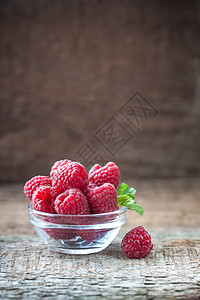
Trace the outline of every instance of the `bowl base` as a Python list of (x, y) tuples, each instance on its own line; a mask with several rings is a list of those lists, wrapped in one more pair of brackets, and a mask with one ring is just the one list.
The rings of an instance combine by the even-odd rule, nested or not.
[(108, 246), (104, 247), (91, 248), (81, 249), (76, 249), (62, 248), (49, 246), (49, 250), (50, 249), (57, 252), (65, 254), (66, 254), (83, 255), (95, 253), (97, 253), (105, 249)]
[(125, 223), (126, 217), (126, 208), (122, 208), (117, 211), (103, 214), (85, 215), (59, 215), (40, 212), (32, 209), (31, 205), (29, 205), (29, 219), (31, 224), (34, 225), (38, 235), (45, 244), (52, 250), (60, 253), (67, 254), (83, 255), (88, 254), (97, 253), (107, 248), (117, 235), (121, 227)]
[(60, 240), (62, 239), (53, 242), (52, 239), (50, 244), (48, 239), (44, 240), (50, 249), (61, 253), (70, 254), (82, 254), (80, 255), (86, 254), (90, 254), (99, 252), (103, 250), (107, 247), (108, 247), (111, 242), (117, 235), (119, 231), (119, 228), (115, 228), (110, 231), (106, 234), (100, 239), (92, 241), (88, 241), (84, 240), (79, 236), (72, 240)]

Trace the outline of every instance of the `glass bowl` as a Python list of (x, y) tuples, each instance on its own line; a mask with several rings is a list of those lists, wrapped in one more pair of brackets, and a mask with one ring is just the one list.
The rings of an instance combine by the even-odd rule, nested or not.
[(40, 238), (52, 249), (61, 253), (76, 254), (87, 254), (99, 252), (106, 248), (113, 240), (117, 235), (121, 227), (126, 222), (126, 216), (127, 208), (123, 207), (116, 211), (108, 213), (85, 215), (63, 215), (46, 213), (34, 210), (31, 204), (29, 204), (29, 218), (30, 222), (35, 228)]

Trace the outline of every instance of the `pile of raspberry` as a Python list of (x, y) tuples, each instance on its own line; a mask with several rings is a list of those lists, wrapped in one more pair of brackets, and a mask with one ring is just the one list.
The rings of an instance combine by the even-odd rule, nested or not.
[(73, 215), (84, 215), (105, 213), (115, 211), (119, 209), (117, 199), (117, 192), (116, 190), (119, 184), (120, 178), (120, 172), (118, 167), (115, 163), (111, 162), (102, 167), (98, 164), (95, 164), (90, 170), (88, 175), (82, 164), (69, 160), (66, 159), (55, 162), (51, 169), (50, 176), (35, 176), (26, 183), (24, 187), (24, 191), (27, 197), (32, 201), (32, 205), (35, 210), (52, 214)]
[[(33, 208), (38, 211), (54, 214), (69, 215), (83, 215), (107, 213), (118, 210), (117, 190), (120, 180), (120, 172), (118, 167), (115, 163), (111, 162), (102, 167), (96, 163), (90, 170), (88, 174), (82, 164), (69, 160), (65, 159), (55, 162), (50, 171), (50, 176), (36, 176), (25, 183), (24, 190), (26, 196), (31, 200)], [(140, 258), (148, 255), (153, 247), (149, 233), (140, 225), (126, 234), (122, 241), (121, 246), (122, 250), (127, 257), (132, 258)], [(55, 239), (60, 239), (73, 238), (73, 232), (68, 233), (62, 229), (58, 230), (50, 229), (46, 229), (46, 232)], [(98, 232), (83, 230), (77, 233), (83, 238), (88, 241), (92, 241), (104, 234), (104, 231)]]

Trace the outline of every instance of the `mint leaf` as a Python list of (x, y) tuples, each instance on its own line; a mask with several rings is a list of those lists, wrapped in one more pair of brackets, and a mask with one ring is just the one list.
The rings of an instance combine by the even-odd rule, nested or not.
[(127, 194), (125, 195), (121, 195), (117, 197), (118, 205), (121, 206), (127, 207), (129, 209), (135, 211), (141, 215), (143, 215), (144, 211), (144, 209), (140, 206), (138, 205), (136, 201), (134, 201), (132, 197), (131, 197)]
[(124, 183), (122, 183), (117, 190), (117, 197), (118, 205), (121, 206), (127, 207), (129, 209), (135, 211), (141, 215), (143, 215), (144, 211), (144, 210), (142, 207), (138, 205), (136, 201), (134, 201), (135, 197), (136, 190), (133, 188), (128, 187), (128, 185)]
[[(137, 191), (133, 188), (128, 187), (128, 185), (124, 183), (120, 184), (120, 185), (117, 190), (117, 196), (128, 194), (130, 194), (134, 196), (136, 192)], [(135, 197), (134, 198), (135, 200)]]

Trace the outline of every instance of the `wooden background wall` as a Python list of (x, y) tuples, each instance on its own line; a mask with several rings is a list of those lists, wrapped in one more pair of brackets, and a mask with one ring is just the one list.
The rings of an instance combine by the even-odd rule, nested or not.
[(123, 178), (131, 176), (136, 178), (194, 176), (200, 175), (200, 53), (199, 27), (200, 1), (156, 1), (72, 0), (68, 1), (54, 0), (11, 0), (1, 1), (0, 6), (0, 176), (0, 182), (22, 182), (34, 175), (48, 173), (51, 165), (55, 160), (72, 156), (76, 158), (75, 152), (85, 141), (93, 139), (93, 134), (107, 120), (113, 116), (131, 131), (131, 125), (122, 119), (119, 110), (133, 92), (141, 91), (145, 97), (159, 112), (157, 116), (148, 119), (140, 124), (141, 133), (135, 139), (131, 138), (114, 157), (95, 141), (94, 145), (104, 156), (105, 160), (114, 160), (119, 164)]

